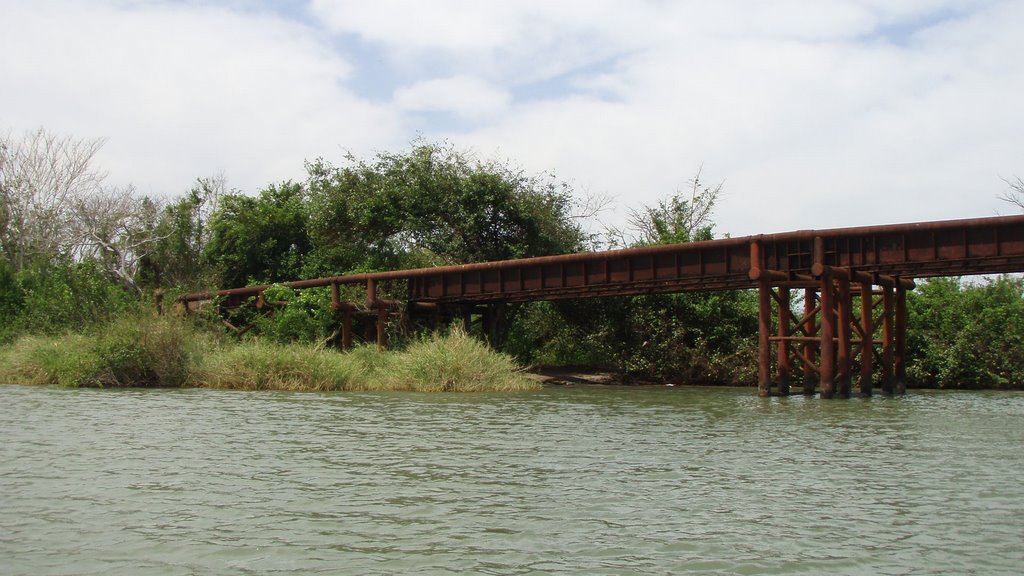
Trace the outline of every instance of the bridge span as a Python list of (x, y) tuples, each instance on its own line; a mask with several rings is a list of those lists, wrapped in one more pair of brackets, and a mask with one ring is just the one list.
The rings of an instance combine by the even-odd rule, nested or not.
[[(860, 394), (871, 395), (875, 376), (886, 393), (903, 392), (905, 376), (906, 296), (917, 278), (1024, 272), (1024, 215), (779, 233), (687, 243), (426, 268), (327, 277), (282, 283), (293, 289), (332, 287), (333, 307), (340, 315), (342, 348), (351, 346), (353, 316), (373, 314), (378, 347), (384, 347), (388, 316), (398, 312), (432, 317), (481, 314), (486, 326), (507, 302), (700, 291), (754, 289), (759, 292), (759, 395), (789, 394), (795, 382), (809, 395), (818, 390), (823, 398), (850, 396), (856, 366)], [(239, 305), (251, 298), (260, 309), (269, 306), (263, 295), (269, 284), (182, 295), (179, 300), (188, 311), (194, 303), (220, 298), (226, 305)], [(378, 297), (378, 286), (384, 282), (405, 282), (406, 303)], [(341, 286), (365, 286), (366, 302), (344, 302)], [(803, 291), (802, 311), (792, 307), (794, 291)]]

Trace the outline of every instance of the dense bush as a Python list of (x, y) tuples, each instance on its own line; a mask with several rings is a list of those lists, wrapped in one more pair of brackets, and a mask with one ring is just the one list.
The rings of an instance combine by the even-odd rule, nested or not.
[(152, 312), (138, 312), (105, 324), (93, 326), (83, 333), (54, 336), (25, 336), (0, 350), (0, 380), (13, 383), (50, 384), (77, 387), (103, 387), (146, 386), (177, 387), (185, 385), (202, 349), (210, 349), (211, 336), (197, 331), (190, 322), (170, 317), (158, 317)]
[(305, 344), (277, 344), (258, 340), (239, 343), (219, 341), (196, 331), (190, 322), (179, 318), (138, 315), (115, 322), (96, 333), (64, 335), (60, 337), (26, 336), (0, 350), (0, 382), (75, 387), (180, 387), (184, 386), (260, 390), (328, 391), (333, 390), (395, 390), (430, 392), (519, 391), (539, 388), (538, 384), (525, 378), (512, 358), (497, 353), (457, 329), (447, 336), (435, 335), (418, 341), (402, 351), (382, 353), (365, 346), (346, 354)]
[(963, 283), (957, 278), (938, 278), (921, 283), (908, 297), (908, 378), (912, 385), (960, 388), (1024, 387), (1024, 279), (1013, 276), (1003, 276), (974, 283)]
[(695, 383), (740, 384), (752, 382), (756, 358), (757, 309), (754, 294), (745, 292), (719, 292), (610, 298), (533, 304), (514, 323), (506, 349), (526, 363), (615, 370), (628, 378)]
[(36, 263), (17, 273), (11, 273), (6, 267), (0, 266), (0, 342), (8, 342), (20, 334), (56, 334), (68, 331), (80, 331), (97, 324), (106, 322), (137, 306), (137, 297), (115, 282), (94, 262), (55, 261)]

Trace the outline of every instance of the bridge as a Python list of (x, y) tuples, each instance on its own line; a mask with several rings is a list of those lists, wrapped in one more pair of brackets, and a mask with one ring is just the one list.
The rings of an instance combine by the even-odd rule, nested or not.
[[(333, 308), (340, 316), (342, 349), (352, 346), (352, 317), (372, 314), (378, 349), (385, 346), (387, 318), (394, 314), (421, 315), (439, 322), (443, 318), (481, 316), (486, 331), (509, 302), (701, 291), (757, 289), (759, 297), (758, 395), (788, 394), (797, 382), (806, 395), (820, 391), (821, 398), (850, 397), (856, 366), (860, 394), (870, 396), (876, 374), (885, 393), (902, 393), (905, 388), (906, 346), (906, 295), (918, 278), (1024, 272), (1024, 215), (890, 225), (801, 231), (677, 244), (416, 269), (325, 277), (282, 283), (295, 290), (330, 286)], [(236, 306), (253, 299), (258, 309), (273, 309), (263, 296), (270, 284), (183, 295), (178, 299), (189, 312), (196, 303), (219, 298), (224, 305)], [(379, 285), (383, 283), (405, 282), (406, 303), (379, 297)], [(365, 286), (366, 302), (344, 302), (342, 286)], [(802, 310), (793, 310), (794, 291), (803, 292)]]

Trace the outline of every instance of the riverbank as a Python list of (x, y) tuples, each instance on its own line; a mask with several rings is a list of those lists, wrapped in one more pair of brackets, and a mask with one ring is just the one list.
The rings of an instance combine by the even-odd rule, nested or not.
[(403, 350), (379, 353), (372, 347), (359, 347), (345, 354), (307, 344), (279, 345), (256, 340), (240, 342), (215, 337), (178, 318), (154, 317), (127, 317), (88, 334), (68, 334), (57, 337), (25, 336), (0, 350), (0, 382), (13, 384), (54, 385), (69, 387), (188, 387), (255, 390), (330, 391), (502, 392), (540, 389), (542, 383), (526, 377), (521, 367), (510, 357), (490, 350), (486, 345), (459, 330), (418, 340)]

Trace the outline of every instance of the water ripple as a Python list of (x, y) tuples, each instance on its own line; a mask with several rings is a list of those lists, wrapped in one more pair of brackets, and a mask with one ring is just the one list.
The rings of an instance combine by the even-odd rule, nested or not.
[(0, 417), (0, 556), (5, 574), (274, 574), (278, 573), (479, 574), (912, 574), (957, 573), (1016, 574), (1024, 563), (1024, 395), (1008, 393), (914, 393), (903, 398), (820, 402), (805, 398), (757, 399), (749, 390), (557, 387), (519, 395), (313, 394), (182, 391), (97, 391), (3, 386)]

